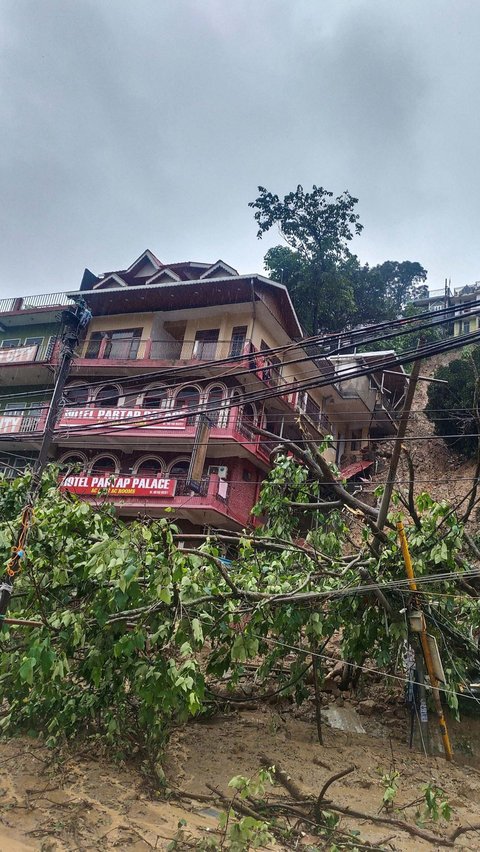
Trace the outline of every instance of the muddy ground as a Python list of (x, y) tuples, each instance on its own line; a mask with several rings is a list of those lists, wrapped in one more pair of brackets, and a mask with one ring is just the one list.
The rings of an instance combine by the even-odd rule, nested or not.
[[(65, 753), (59, 761), (37, 741), (24, 738), (0, 744), (0, 852), (22, 852), (27, 849), (54, 852), (119, 849), (140, 852), (152, 849), (164, 850), (177, 833), (180, 820), (187, 821), (183, 831), (193, 839), (215, 833), (220, 805), (212, 796), (209, 784), (228, 794), (228, 780), (236, 774), (253, 775), (259, 768), (262, 753), (286, 770), (304, 791), (317, 795), (328, 776), (352, 765), (355, 772), (331, 786), (329, 796), (338, 804), (378, 816), (383, 795), (382, 774), (395, 770), (399, 773), (395, 815), (414, 823), (417, 806), (404, 807), (421, 796), (423, 785), (432, 779), (442, 786), (454, 811), (450, 824), (426, 822), (425, 827), (445, 837), (455, 826), (480, 822), (480, 771), (474, 766), (447, 764), (441, 756), (428, 758), (408, 748), (408, 721), (402, 708), (393, 698), (378, 700), (379, 708), (330, 698), (323, 709), (325, 721), (333, 706), (337, 715), (348, 711), (367, 732), (356, 734), (324, 726), (324, 745), (319, 745), (313, 720), (313, 708), (296, 709), (291, 705), (275, 708), (266, 706), (220, 714), (207, 721), (191, 723), (173, 735), (165, 762), (166, 792), (156, 792), (134, 764), (116, 765), (86, 746), (79, 754)], [(440, 848), (387, 825), (376, 825), (357, 819), (342, 818), (340, 829), (358, 828), (363, 843), (368, 842), (385, 849), (409, 852)], [(455, 850), (476, 850), (480, 847), (480, 833), (473, 831), (456, 841)], [(307, 834), (300, 844), (277, 848), (331, 848), (319, 839)], [(273, 795), (283, 795), (282, 787), (274, 787)]]

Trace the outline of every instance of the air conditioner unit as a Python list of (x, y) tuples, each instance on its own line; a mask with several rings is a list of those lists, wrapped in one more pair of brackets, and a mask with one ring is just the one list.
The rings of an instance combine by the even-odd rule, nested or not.
[(228, 467), (226, 466), (210, 465), (208, 468), (208, 475), (215, 474), (221, 479), (226, 479), (228, 472)]

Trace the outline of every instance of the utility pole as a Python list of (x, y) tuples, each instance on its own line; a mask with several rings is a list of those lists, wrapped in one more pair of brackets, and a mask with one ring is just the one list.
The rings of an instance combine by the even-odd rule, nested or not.
[(445, 758), (450, 762), (453, 755), (446, 722), (442, 706), (439, 688), (439, 682), (435, 673), (433, 658), (428, 639), (423, 611), (421, 609), (418, 597), (418, 590), (416, 582), (403, 523), (400, 520), (397, 524), (397, 528), (404, 560), (406, 573), (409, 581), (410, 590), (416, 594), (418, 607), (420, 611), (420, 626), (419, 635), (426, 667), (429, 677), (436, 711), (444, 748)]
[(2, 628), (12, 595), (14, 579), (21, 569), (21, 561), (25, 555), (25, 548), (34, 506), (40, 491), (42, 475), (48, 460), (49, 451), (53, 440), (55, 426), (59, 411), (60, 404), (75, 348), (78, 343), (80, 332), (87, 327), (92, 315), (82, 297), (75, 299), (77, 305), (62, 312), (62, 319), (65, 329), (62, 338), (62, 347), (59, 366), (46, 420), (41, 447), (32, 472), (32, 480), (26, 503), (22, 513), (20, 528), (15, 545), (12, 549), (12, 555), (7, 564), (5, 574), (0, 584), (0, 630)]

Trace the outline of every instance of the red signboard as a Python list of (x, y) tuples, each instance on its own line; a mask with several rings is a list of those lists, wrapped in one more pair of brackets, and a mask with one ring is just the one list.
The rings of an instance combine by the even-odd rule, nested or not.
[(171, 415), (178, 416), (178, 412), (154, 409), (126, 408), (114, 407), (102, 408), (86, 407), (78, 408), (67, 408), (61, 416), (59, 426), (62, 427), (88, 425), (96, 425), (100, 428), (114, 427), (118, 429), (130, 429), (138, 427), (144, 428), (185, 429), (186, 425), (186, 417), (170, 420)]
[(0, 363), (14, 363), (34, 361), (38, 350), (38, 345), (30, 345), (32, 346), (27, 346), (15, 348), (10, 348), (0, 349)]
[(177, 480), (161, 478), (153, 476), (111, 475), (106, 473), (102, 475), (71, 475), (64, 477), (60, 485), (60, 490), (81, 495), (103, 495), (121, 497), (174, 497)]

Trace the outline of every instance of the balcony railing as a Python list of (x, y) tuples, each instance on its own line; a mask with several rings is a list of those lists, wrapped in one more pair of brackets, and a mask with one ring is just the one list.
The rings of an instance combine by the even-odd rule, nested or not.
[(0, 299), (0, 313), (5, 313), (42, 308), (60, 308), (74, 303), (72, 299), (64, 292), (49, 294), (37, 294), (30, 296), (17, 297), (4, 299)]
[(83, 345), (79, 354), (81, 358), (105, 361), (114, 360), (206, 361), (215, 361), (247, 355), (246, 351), (249, 346), (249, 342), (240, 345), (234, 340), (184, 340), (141, 338), (130, 335), (111, 337), (108, 333), (101, 339), (95, 339), (89, 338)]

